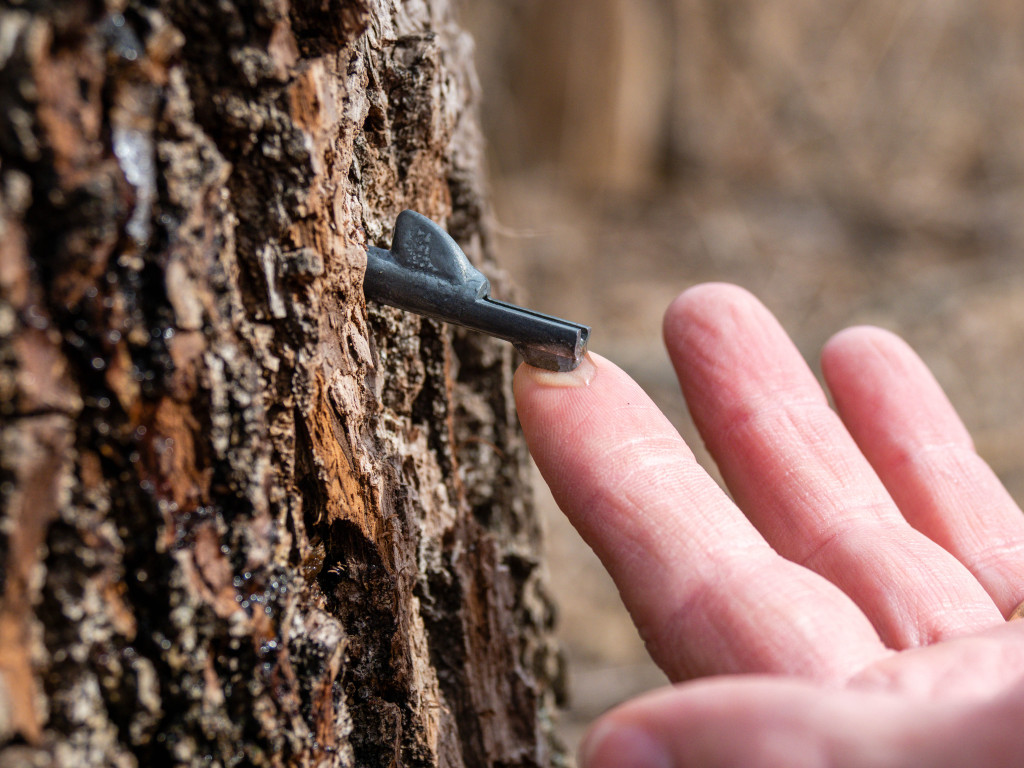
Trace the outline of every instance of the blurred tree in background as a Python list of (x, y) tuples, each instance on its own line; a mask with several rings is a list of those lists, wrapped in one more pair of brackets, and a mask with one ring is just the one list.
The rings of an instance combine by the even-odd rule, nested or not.
[(545, 163), (557, 163), (573, 181), (615, 191), (707, 173), (745, 182), (781, 184), (792, 190), (864, 197), (902, 203), (914, 211), (953, 203), (954, 190), (978, 191), (1013, 183), (1024, 168), (1024, 145), (1017, 139), (1019, 118), (1024, 111), (1024, 6), (1012, 0), (893, 4), (868, 0), (822, 3), (799, 0), (717, 2), (713, 0), (521, 0), (509, 3), (485, 2), (466, 9), (475, 27), (490, 108), (487, 127), (502, 171)]

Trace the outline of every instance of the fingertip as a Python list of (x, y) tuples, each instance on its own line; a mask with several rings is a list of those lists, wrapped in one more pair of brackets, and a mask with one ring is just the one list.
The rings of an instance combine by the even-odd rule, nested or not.
[[(929, 366), (903, 338), (893, 332), (873, 326), (855, 326), (835, 334), (822, 349), (821, 364), (822, 372), (841, 416), (857, 442), (873, 463), (892, 461), (907, 450), (918, 450), (922, 445), (957, 444), (973, 448), (973, 441)], [(882, 444), (897, 452), (892, 455), (880, 453)]]
[(862, 360), (865, 354), (872, 354), (873, 341), (882, 330), (873, 326), (860, 325), (846, 328), (831, 336), (822, 347), (820, 355), (821, 371), (832, 390), (834, 382), (841, 387), (844, 380), (854, 372), (850, 369), (857, 366), (856, 360)]
[[(910, 704), (906, 698), (880, 691), (833, 689), (798, 680), (746, 676), (691, 683), (646, 694), (619, 707), (597, 722), (580, 749), (581, 768), (701, 766), (884, 764), (889, 765), (961, 765), (963, 755), (977, 755), (979, 745), (1005, 736), (1002, 724), (978, 733), (977, 724), (964, 718), (964, 709), (930, 702)], [(636, 761), (625, 750), (634, 745), (654, 762)], [(953, 759), (938, 761), (938, 755), (954, 755)]]
[(675, 764), (666, 745), (645, 729), (633, 725), (620, 723), (613, 719), (606, 717), (596, 723), (586, 735), (579, 749), (578, 762), (581, 768), (622, 768), (626, 766), (633, 768), (672, 768)]
[(524, 363), (516, 370), (513, 380), (513, 393), (520, 422), (526, 432), (532, 450), (537, 449), (536, 439), (559, 429), (571, 412), (579, 407), (586, 408), (586, 404), (593, 396), (593, 385), (600, 369), (609, 367), (609, 361), (589, 351), (575, 370), (568, 372), (552, 372)]
[(598, 356), (591, 352), (587, 352), (574, 370), (565, 372), (557, 372), (536, 367), (524, 362), (520, 365), (515, 374), (513, 384), (514, 388), (519, 387), (533, 386), (545, 388), (572, 388), (589, 386), (597, 372), (597, 362)]
[(865, 325), (847, 328), (835, 334), (823, 347), (820, 360), (822, 373), (841, 411), (845, 402), (851, 398), (864, 404), (885, 398), (890, 401), (902, 399), (905, 404), (938, 401), (946, 402), (940, 386), (925, 363), (901, 336), (880, 327)]
[(911, 352), (909, 345), (895, 333), (877, 326), (869, 325), (858, 325), (843, 329), (831, 337), (822, 348), (821, 359), (823, 369), (836, 367), (844, 361), (863, 357), (865, 355), (879, 355), (891, 356)]
[[(625, 374), (608, 360), (589, 351), (581, 363), (573, 372), (557, 372), (546, 371), (524, 363), (516, 371), (513, 382), (513, 391), (520, 421), (532, 454), (543, 472), (549, 463), (573, 460), (568, 442), (575, 439), (574, 432), (580, 425), (592, 422), (597, 414), (605, 413), (635, 387)], [(577, 451), (584, 446), (576, 446)]]
[(841, 347), (849, 344), (858, 345), (866, 343), (874, 339), (885, 341), (889, 339), (899, 339), (897, 335), (892, 332), (878, 326), (867, 324), (861, 324), (845, 328), (834, 334), (826, 343), (826, 348), (830, 346), (837, 346)]
[(676, 337), (697, 319), (712, 316), (724, 308), (760, 303), (748, 290), (737, 285), (723, 282), (710, 282), (696, 285), (685, 290), (676, 297), (666, 310), (663, 320), (663, 332), (666, 342)]

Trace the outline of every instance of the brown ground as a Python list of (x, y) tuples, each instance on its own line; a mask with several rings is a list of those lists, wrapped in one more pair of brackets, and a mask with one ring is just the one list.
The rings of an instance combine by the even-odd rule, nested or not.
[[(574, 20), (583, 0), (493, 2), (466, 10), (478, 39), (486, 121), (496, 162), (495, 193), (502, 259), (530, 307), (593, 325), (592, 348), (628, 369), (702, 455), (660, 340), (661, 314), (677, 293), (698, 281), (726, 280), (751, 289), (777, 314), (813, 367), (825, 339), (850, 324), (875, 323), (904, 335), (930, 365), (975, 436), (977, 446), (1018, 499), (1024, 499), (1024, 262), (1024, 11), (1015, 0), (962, 1), (913, 7), (857, 0), (824, 5), (794, 0), (761, 0), (720, 6), (747, 10), (717, 17), (712, 0), (596, 0), (587, 8), (607, 14), (605, 49), (620, 49), (614, 66), (602, 60), (583, 73), (565, 64), (565, 50), (575, 51), (572, 24), (556, 36), (540, 22), (549, 6), (555, 18)], [(551, 581), (561, 607), (561, 632), (570, 660), (572, 704), (564, 718), (564, 734), (572, 746), (592, 717), (625, 698), (665, 682), (650, 663), (604, 571), (554, 506), (538, 477), (538, 500), (548, 522)], [(664, 122), (653, 130), (595, 133), (594, 114), (620, 125), (635, 113)], [(662, 83), (645, 55), (672, 50), (672, 76)], [(575, 134), (593, 153), (582, 161), (570, 138)], [(670, 9), (672, 32), (650, 21)], [(528, 76), (532, 85), (525, 95), (515, 84)]]

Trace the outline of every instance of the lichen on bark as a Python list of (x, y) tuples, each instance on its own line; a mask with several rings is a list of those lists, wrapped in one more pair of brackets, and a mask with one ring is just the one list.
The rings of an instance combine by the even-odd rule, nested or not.
[(538, 530), (528, 499), (524, 450), (510, 397), (512, 351), (500, 344), (386, 308), (365, 306), (361, 286), (366, 244), (386, 244), (397, 212), (412, 207), (444, 223), (501, 292), (486, 222), (470, 39), (458, 28), (447, 0), (249, 0), (90, 1), (0, 9), (0, 486), (3, 496), (0, 627), (0, 765), (541, 766), (559, 762), (548, 724), (560, 671), (538, 556)]

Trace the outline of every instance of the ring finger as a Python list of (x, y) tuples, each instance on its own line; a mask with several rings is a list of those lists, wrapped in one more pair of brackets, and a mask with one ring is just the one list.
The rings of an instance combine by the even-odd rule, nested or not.
[(1024, 601), (1024, 515), (991, 469), (976, 452), (970, 436), (931, 373), (906, 343), (892, 334), (876, 328), (854, 328), (837, 335), (826, 347), (822, 357), (823, 372), (845, 424), (910, 524), (957, 557), (981, 583), (1004, 614), (1009, 614)]

